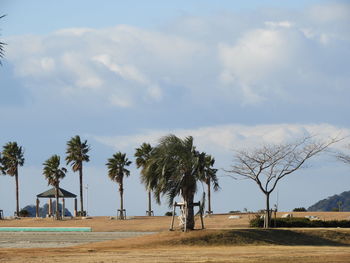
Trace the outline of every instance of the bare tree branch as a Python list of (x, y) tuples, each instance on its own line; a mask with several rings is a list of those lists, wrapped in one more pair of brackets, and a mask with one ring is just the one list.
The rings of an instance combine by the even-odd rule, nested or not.
[[(4, 45), (5, 45), (7, 44), (1, 41), (0, 42), (0, 65), (2, 65), (2, 61), (1, 60), (4, 56)], [(4, 18), (6, 15), (0, 15), (0, 19)]]
[[(336, 158), (342, 162), (348, 164), (350, 164), (350, 154), (348, 154), (343, 152), (339, 152), (337, 153), (336, 154)], [(350, 145), (347, 145), (347, 148), (350, 149)]]
[[(286, 176), (304, 167), (307, 161), (311, 158), (322, 152), (331, 145), (343, 139), (333, 138), (328, 141), (316, 141), (313, 136), (308, 136), (294, 142), (290, 143), (274, 145), (275, 144), (268, 145), (248, 151), (237, 151), (234, 157), (233, 164), (228, 172), (239, 177), (252, 180), (256, 182), (261, 190), (267, 197), (267, 210), (269, 210), (269, 195), (273, 192), (276, 187), (278, 182)], [(350, 156), (341, 156), (340, 159), (350, 163)]]

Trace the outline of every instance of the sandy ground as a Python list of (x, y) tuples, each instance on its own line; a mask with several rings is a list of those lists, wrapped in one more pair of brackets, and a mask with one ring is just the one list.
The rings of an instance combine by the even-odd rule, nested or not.
[[(72, 219), (61, 221), (45, 219), (0, 220), (0, 226), (42, 226), (59, 226), (66, 227), (70, 226), (91, 227), (95, 231), (89, 234), (100, 234), (97, 232), (128, 232), (149, 231), (162, 233), (152, 235), (86, 244), (72, 247), (42, 248), (0, 248), (0, 262), (10, 262), (14, 263), (27, 262), (101, 262), (227, 262), (304, 262), (308, 263), (315, 262), (319, 263), (332, 262), (350, 262), (350, 246), (346, 245), (340, 246), (281, 246), (277, 245), (265, 246), (255, 246), (251, 245), (241, 246), (212, 246), (208, 247), (190, 246), (178, 246), (162, 245), (162, 241), (166, 240), (171, 217), (138, 217), (128, 220), (111, 220), (107, 217), (95, 217), (91, 220)], [(229, 215), (216, 215), (205, 218), (205, 225), (207, 229), (247, 228), (249, 219), (255, 215), (243, 215), (238, 219), (229, 219)], [(308, 213), (292, 213), (296, 216), (317, 216), (321, 219), (346, 219), (350, 218), (350, 212), (334, 213), (306, 212)], [(147, 246), (147, 244), (157, 241), (157, 245)], [(94, 242), (103, 240), (90, 240), (86, 237), (85, 241)], [(199, 219), (196, 220), (197, 226), (199, 226)], [(285, 214), (281, 212), (277, 216)], [(115, 233), (106, 233), (106, 235)]]
[[(169, 229), (171, 221), (171, 217), (159, 216), (150, 217), (142, 216), (133, 217), (127, 220), (111, 220), (110, 217), (104, 217), (92, 217), (92, 219), (82, 219), (78, 218), (74, 219), (67, 219), (58, 221), (51, 219), (22, 218), (19, 220), (0, 220), (0, 227), (91, 227), (93, 232), (113, 232), (117, 231), (144, 232), (152, 232), (165, 231)], [(204, 218), (205, 229), (245, 228), (249, 227), (249, 219), (254, 218), (255, 214), (236, 214), (241, 218), (237, 219), (229, 219), (229, 214), (224, 214), (220, 215), (214, 215)], [(350, 219), (350, 212), (296, 212), (290, 213), (295, 217), (316, 216), (323, 220), (340, 219)], [(200, 228), (200, 221), (198, 217), (196, 217), (196, 228)], [(277, 217), (279, 217), (289, 212), (277, 212)], [(174, 226), (178, 228), (178, 221), (176, 218)]]
[(25, 262), (29, 263), (40, 262), (50, 263), (51, 262), (93, 263), (112, 262), (141, 262), (145, 263), (164, 262), (245, 262), (254, 263), (267, 262), (271, 263), (284, 262), (323, 263), (333, 263), (338, 262), (348, 263), (350, 259), (350, 249), (343, 247), (296, 247), (274, 246), (241, 246), (237, 247), (212, 247), (208, 248), (198, 247), (184, 247), (162, 248), (138, 249), (133, 248), (129, 249), (117, 249), (114, 251), (98, 251), (91, 249), (82, 250), (77, 248), (75, 251), (69, 251), (57, 249), (54, 251), (16, 251), (10, 256), (0, 251), (0, 262), (20, 263)]

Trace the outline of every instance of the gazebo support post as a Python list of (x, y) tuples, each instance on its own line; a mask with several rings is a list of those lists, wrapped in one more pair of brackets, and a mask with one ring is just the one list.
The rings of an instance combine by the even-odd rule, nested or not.
[(77, 217), (77, 198), (75, 198), (74, 201), (74, 217)]
[(39, 206), (40, 202), (38, 198), (36, 200), (36, 218), (40, 217), (39, 216)]
[(62, 220), (65, 216), (65, 198), (62, 198)]

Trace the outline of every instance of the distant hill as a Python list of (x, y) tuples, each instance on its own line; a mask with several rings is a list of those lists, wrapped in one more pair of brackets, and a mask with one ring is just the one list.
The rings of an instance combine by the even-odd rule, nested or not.
[[(27, 210), (29, 214), (29, 217), (35, 217), (36, 215), (36, 206), (34, 205), (28, 205), (23, 208), (23, 210)], [(39, 216), (42, 217), (46, 217), (46, 216), (48, 213), (48, 204), (44, 204), (44, 206), (43, 207), (39, 207)], [(72, 216), (71, 212), (66, 208), (65, 209), (65, 216)], [(56, 202), (54, 200), (53, 203), (53, 212), (55, 212), (55, 206)], [(62, 211), (62, 205), (63, 204), (59, 203), (59, 211)]]
[(344, 192), (339, 195), (334, 195), (327, 198), (319, 201), (307, 209), (309, 211), (334, 211), (339, 208), (339, 203), (342, 211), (350, 211), (350, 191), (345, 191), (347, 192)]

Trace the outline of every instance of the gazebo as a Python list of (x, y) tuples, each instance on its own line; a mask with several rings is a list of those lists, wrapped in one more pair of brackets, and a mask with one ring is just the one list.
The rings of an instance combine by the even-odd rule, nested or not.
[[(50, 218), (53, 215), (52, 198), (56, 198), (56, 191), (55, 187), (37, 195), (36, 204), (36, 217), (39, 217), (39, 205), (40, 203), (39, 198), (49, 198), (49, 214)], [(65, 198), (74, 198), (74, 217), (78, 216), (77, 215), (77, 200), (76, 195), (64, 189), (60, 188), (58, 190), (59, 196), (57, 197), (62, 198), (62, 214), (64, 217), (65, 205)]]

